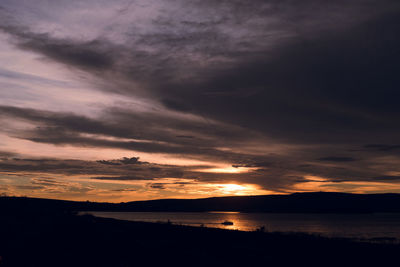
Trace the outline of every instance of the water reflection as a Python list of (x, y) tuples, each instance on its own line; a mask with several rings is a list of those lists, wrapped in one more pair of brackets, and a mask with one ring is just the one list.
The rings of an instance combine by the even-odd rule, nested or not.
[(214, 214), (212, 213), (223, 214), (238, 214), (241, 212), (233, 211), (211, 211), (207, 213), (210, 213)]
[[(392, 237), (400, 239), (400, 214), (283, 214), (261, 213), (218, 212), (211, 212), (207, 213), (195, 212), (192, 213), (186, 212), (93, 212), (91, 213), (96, 216), (126, 220), (152, 222), (165, 222), (169, 221), (176, 224), (211, 227), (234, 230), (251, 231), (265, 227), (265, 231), (294, 232), (299, 232), (314, 233), (328, 236), (341, 237), (364, 238)], [(226, 221), (233, 222), (233, 225), (227, 225), (221, 224)]]

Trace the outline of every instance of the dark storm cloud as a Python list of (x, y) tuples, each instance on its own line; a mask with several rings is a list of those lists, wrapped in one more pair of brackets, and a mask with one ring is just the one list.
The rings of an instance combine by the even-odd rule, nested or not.
[[(343, 20), (336, 19), (330, 24), (339, 24), (326, 26), (326, 31), (313, 30), (313, 26), (307, 28), (309, 32), (300, 38), (294, 37), (284, 42), (281, 46), (273, 48), (264, 48), (257, 52), (257, 56), (243, 55), (233, 58), (237, 60), (230, 66), (219, 71), (212, 68), (208, 71), (198, 73), (198, 80), (192, 81), (174, 82), (167, 84), (169, 90), (165, 90), (165, 83), (157, 87), (157, 94), (166, 106), (181, 111), (187, 111), (260, 131), (270, 136), (278, 137), (290, 142), (300, 143), (307, 142), (357, 142), (375, 139), (396, 140), (398, 135), (399, 127), (395, 119), (399, 116), (398, 102), (399, 70), (398, 66), (400, 41), (397, 32), (399, 21), (399, 10), (398, 6), (385, 12), (342, 27), (351, 19), (346, 15), (360, 15), (354, 10), (344, 14)], [(314, 1), (317, 10), (323, 12), (316, 15), (319, 19), (325, 15), (331, 17), (323, 6)], [(293, 9), (284, 14), (289, 17), (297, 15)], [(360, 1), (353, 1), (352, 5), (365, 7)], [(378, 7), (394, 7), (385, 2)], [(249, 14), (238, 12), (241, 19)], [(299, 31), (304, 19), (299, 18)], [(233, 47), (236, 52), (241, 47)], [(261, 40), (252, 40), (257, 43)]]
[(106, 160), (98, 160), (97, 162), (102, 164), (109, 165), (118, 166), (122, 164), (118, 162), (114, 162)]
[[(38, 125), (51, 126), (55, 128), (92, 134), (102, 134), (116, 137), (138, 139), (155, 139), (159, 141), (169, 141), (174, 140), (184, 144), (188, 141), (184, 139), (194, 139), (192, 138), (177, 138), (176, 133), (183, 132), (195, 133), (200, 136), (211, 135), (225, 136), (230, 139), (240, 139), (243, 137), (237, 132), (240, 130), (244, 132), (243, 129), (227, 125), (215, 125), (206, 120), (200, 121), (171, 117), (158, 113), (142, 113), (133, 111), (118, 109), (113, 109), (105, 110), (103, 120), (94, 119), (70, 113), (61, 113), (39, 110), (6, 106), (0, 106), (0, 116), (4, 117), (8, 116), (17, 118), (28, 121), (34, 122)], [(175, 130), (171, 134), (170, 130)], [(188, 140), (194, 142), (197, 140)], [(249, 131), (248, 134), (253, 134)]]
[(175, 137), (182, 138), (186, 138), (191, 139), (196, 137), (193, 136), (188, 136), (182, 135), (178, 135)]
[(99, 133), (111, 135), (118, 136), (122, 135), (123, 127), (117, 128), (107, 127), (107, 124), (104, 122), (95, 120), (82, 116), (71, 114), (50, 112), (38, 110), (4, 106), (0, 107), (1, 112), (0, 116), (4, 117), (7, 116), (20, 118), (29, 121), (33, 121), (39, 125), (42, 124), (46, 125), (47, 124), (61, 128), (65, 128), (81, 132), (92, 133)]
[(90, 179), (105, 180), (114, 180), (125, 181), (144, 180), (151, 180), (155, 178), (138, 177), (134, 176), (95, 176), (97, 177), (93, 177)]
[[(193, 112), (204, 112), (207, 116), (215, 119), (238, 124), (245, 127), (262, 131), (269, 135), (279, 137), (291, 142), (357, 142), (371, 140), (397, 140), (399, 125), (396, 119), (399, 115), (398, 103), (399, 70), (398, 66), (400, 39), (396, 33), (400, 13), (394, 13), (342, 32), (335, 32), (309, 40), (297, 41), (276, 52), (276, 60), (259, 58), (196, 86), (196, 90), (184, 91), (190, 84), (185, 84), (177, 95), (183, 103), (190, 102)], [(226, 89), (227, 93), (223, 95), (206, 95), (201, 93), (211, 88)], [(252, 90), (256, 89), (252, 95), (244, 96), (229, 95), (229, 92)]]
[[(43, 173), (69, 175), (99, 175), (93, 177), (93, 179), (106, 180), (149, 180), (159, 178), (175, 177), (179, 178), (183, 176), (183, 172), (187, 171), (188, 167), (180, 166), (155, 164), (144, 162), (138, 160), (135, 164), (107, 165), (98, 161), (71, 160), (59, 159), (40, 159), (18, 158), (12, 159), (4, 159), (0, 161), (0, 172), (12, 174), (16, 172), (35, 173)], [(112, 160), (112, 162), (125, 161), (127, 158)], [(49, 180), (48, 183), (55, 180)], [(43, 178), (40, 182), (44, 182)]]
[(106, 140), (101, 138), (91, 137), (83, 137), (74, 133), (66, 133), (61, 129), (57, 129), (46, 127), (38, 129), (32, 131), (28, 131), (24, 134), (19, 135), (18, 138), (28, 140), (39, 143), (44, 143), (58, 145), (72, 145), (80, 147), (107, 148), (113, 148), (151, 153), (160, 153), (173, 154), (177, 155), (182, 154), (192, 158), (199, 158), (203, 157), (214, 158), (219, 157), (221, 160), (224, 156), (230, 158), (240, 158), (242, 154), (220, 151), (214, 148), (206, 146), (204, 147), (192, 146), (189, 144), (184, 145), (173, 143), (161, 144), (156, 142), (140, 141), (118, 141)]
[(15, 159), (13, 160), (4, 160), (0, 162), (0, 170), (3, 172), (23, 172), (27, 171), (32, 172), (49, 172), (78, 173), (82, 173), (84, 170), (84, 166), (81, 165), (74, 162), (67, 163), (62, 161), (52, 161), (42, 160), (35, 163), (31, 160)]
[(382, 181), (395, 181), (400, 180), (400, 176), (381, 176), (379, 177), (374, 177), (373, 180)]
[(363, 147), (369, 150), (378, 151), (391, 151), (400, 150), (400, 145), (381, 144), (380, 144), (368, 144)]
[[(215, 148), (219, 146), (224, 146), (227, 142), (231, 145), (250, 137), (259, 138), (255, 133), (229, 125), (212, 124), (207, 121), (195, 121), (165, 116), (161, 114), (134, 113), (118, 109), (107, 110), (106, 120), (103, 118), (99, 120), (67, 113), (62, 113), (20, 108), (4, 106), (0, 106), (0, 118), (13, 118), (29, 122), (37, 127), (23, 131), (19, 130), (14, 136), (19, 138), (41, 143), (46, 143), (58, 145), (72, 145), (86, 147), (98, 147), (115, 148), (145, 152), (156, 153), (183, 154), (189, 157), (222, 159), (229, 160), (238, 160), (246, 156), (236, 152), (222, 151)], [(113, 165), (138, 163), (136, 158), (127, 158), (116, 162), (100, 161), (100, 163)], [(197, 134), (196, 138), (179, 137), (175, 135), (180, 132)], [(112, 140), (102, 138), (105, 136), (117, 138)], [(91, 134), (90, 137), (84, 134)]]
[[(400, 127), (398, 120), (400, 113), (399, 98), (400, 74), (400, 38), (398, 32), (400, 21), (400, 2), (392, 0), (372, 1), (330, 1), (326, 3), (314, 1), (255, 1), (251, 3), (240, 1), (189, 1), (176, 12), (196, 10), (190, 19), (167, 13), (153, 19), (148, 32), (136, 33), (134, 27), (126, 27), (126, 44), (117, 44), (100, 36), (88, 41), (71, 38), (58, 38), (48, 33), (38, 33), (28, 28), (10, 23), (2, 25), (1, 29), (12, 36), (17, 47), (35, 52), (52, 60), (95, 76), (105, 84), (98, 89), (116, 92), (129, 96), (147, 97), (168, 109), (187, 115), (197, 115), (202, 121), (170, 117), (160, 113), (135, 112), (118, 108), (104, 110), (103, 119), (94, 119), (78, 115), (0, 106), (1, 116), (26, 120), (38, 128), (13, 133), (15, 137), (47, 144), (116, 148), (154, 153), (178, 154), (184, 157), (194, 156), (209, 160), (230, 161), (233, 167), (251, 167), (257, 169), (245, 174), (215, 174), (192, 171), (186, 168), (151, 165), (145, 167), (134, 160), (105, 160), (94, 163), (98, 171), (81, 163), (43, 163), (34, 164), (2, 162), (4, 170), (59, 170), (69, 173), (81, 173), (113, 175), (110, 179), (153, 177), (191, 177), (205, 181), (218, 181), (235, 180), (259, 184), (269, 189), (285, 191), (299, 181), (307, 183), (306, 175), (321, 176), (332, 182), (355, 181), (371, 181), (378, 177), (388, 177), (384, 173), (398, 170), (398, 158), (393, 159), (392, 166), (382, 162), (380, 152), (398, 150)], [(264, 137), (287, 144), (303, 146), (303, 151), (297, 149), (293, 154), (245, 153), (246, 142), (254, 141), (264, 145)], [(128, 167), (144, 169), (129, 174)], [(349, 150), (369, 143), (361, 151)], [(344, 156), (324, 156), (329, 155), (343, 155), (345, 148), (350, 152)], [(226, 148), (239, 147), (232, 151), (220, 150)], [(104, 139), (101, 135), (115, 139)]]
[[(100, 70), (106, 79), (115, 79), (116, 88), (107, 88), (128, 94), (144, 94), (158, 100), (171, 110), (191, 113), (262, 132), (267, 135), (293, 143), (367, 142), (379, 135), (377, 142), (385, 140), (396, 141), (400, 128), (396, 122), (399, 113), (398, 102), (399, 71), (398, 67), (400, 40), (397, 33), (400, 5), (395, 1), (334, 1), (327, 5), (318, 1), (307, 1), (303, 3), (275, 1), (257, 1), (249, 5), (234, 1), (219, 3), (212, 1), (205, 3), (192, 1), (188, 4), (202, 11), (192, 22), (178, 19), (168, 14), (155, 18), (152, 27), (156, 29), (148, 33), (132, 34), (132, 46), (117, 45), (101, 39), (85, 42), (77, 40), (57, 39), (48, 34), (35, 34), (24, 28), (13, 26), (3, 27), (3, 30), (15, 36), (20, 47), (40, 53), (56, 61), (98, 74)], [(125, 81), (135, 81), (141, 83), (142, 89), (122, 86), (121, 79)], [(226, 31), (244, 31), (240, 42)], [(154, 54), (138, 49), (140, 45), (157, 50)], [(207, 17), (204, 12), (213, 10), (216, 18)], [(199, 60), (188, 55), (193, 53), (198, 54)], [(198, 61), (204, 61), (206, 67), (201, 67)], [(253, 22), (254, 17), (258, 19), (259, 23)], [(217, 55), (225, 60), (216, 60)]]
[(94, 70), (102, 70), (111, 68), (113, 64), (113, 57), (108, 54), (107, 48), (109, 46), (105, 40), (95, 40), (87, 42), (80, 42), (64, 39), (53, 39), (48, 33), (36, 33), (30, 32), (28, 28), (21, 26), (3, 24), (0, 29), (18, 38), (17, 46), (24, 50), (30, 50), (41, 54), (51, 59), (64, 64), (79, 67), (83, 69)]
[[(399, 113), (397, 100), (399, 96), (396, 89), (399, 84), (398, 68), (400, 39), (396, 33), (400, 15), (397, 9), (355, 24), (351, 24), (345, 29), (328, 28), (326, 32), (311, 32), (302, 38), (294, 38), (278, 48), (272, 49), (273, 53), (260, 53), (254, 58), (250, 57), (233, 65), (231, 69), (221, 72), (213, 71), (197, 83), (172, 84), (173, 91), (164, 96), (166, 106), (180, 110), (185, 109), (190, 102), (190, 112), (202, 113), (209, 117), (226, 122), (235, 123), (248, 128), (259, 130), (269, 135), (279, 137), (291, 142), (358, 142), (362, 140), (371, 140), (378, 135), (380, 139), (397, 139), (399, 128), (396, 119)], [(170, 104), (172, 98), (174, 105)], [(344, 21), (334, 21), (340, 23)]]
[(328, 157), (323, 157), (318, 159), (318, 160), (323, 161), (342, 162), (346, 162), (353, 161), (357, 160), (351, 157), (340, 157), (330, 156)]
[(125, 157), (123, 158), (119, 161), (123, 164), (138, 164), (139, 162), (139, 157), (133, 157), (129, 158)]

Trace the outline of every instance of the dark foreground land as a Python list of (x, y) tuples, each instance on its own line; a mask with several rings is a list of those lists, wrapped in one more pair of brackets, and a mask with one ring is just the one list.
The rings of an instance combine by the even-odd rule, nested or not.
[(35, 210), (31, 208), (27, 210), (13, 212), (9, 210), (0, 213), (0, 246), (1, 266), (344, 266), (361, 266), (365, 265), (388, 266), (398, 263), (400, 246), (392, 244), (359, 243), (343, 239), (330, 239), (310, 235), (231, 231), (226, 230), (163, 224), (131, 222), (92, 217), (88, 215), (80, 216), (63, 211)]
[(192, 200), (164, 200), (115, 204), (9, 197), (0, 197), (0, 267), (7, 266), (127, 266), (301, 266), (362, 266), (366, 265), (389, 266), (398, 263), (400, 252), (400, 244), (363, 243), (345, 239), (335, 239), (303, 234), (292, 234), (231, 231), (227, 230), (164, 224), (132, 222), (93, 217), (89, 215), (79, 216), (78, 212), (84, 210), (112, 210), (116, 211), (149, 210), (165, 211), (170, 210), (184, 211), (225, 210), (255, 211), (318, 212), (367, 212), (386, 211), (395, 212), (399, 210), (399, 195), (364, 195), (314, 193), (283, 196), (235, 197)]

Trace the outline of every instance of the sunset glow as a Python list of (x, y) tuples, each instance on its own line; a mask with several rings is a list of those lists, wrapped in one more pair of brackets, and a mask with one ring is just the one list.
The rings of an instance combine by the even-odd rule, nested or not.
[(234, 184), (217, 184), (219, 185), (214, 185), (218, 188), (225, 194), (228, 195), (250, 195), (255, 192), (255, 188), (251, 186), (248, 185), (246, 186)]
[(38, 1), (6, 0), (0, 3), (0, 174), (0, 194), (77, 200), (122, 201), (167, 198), (193, 198), (234, 195), (284, 194), (313, 191), (361, 192), (400, 192), (400, 142), (398, 93), (399, 83), (397, 65), (399, 61), (396, 5), (377, 2), (376, 6), (353, 1), (347, 5), (314, 3), (315, 13), (297, 2), (263, 1), (243, 5), (236, 1), (166, 1), (152, 0), (124, 1)]

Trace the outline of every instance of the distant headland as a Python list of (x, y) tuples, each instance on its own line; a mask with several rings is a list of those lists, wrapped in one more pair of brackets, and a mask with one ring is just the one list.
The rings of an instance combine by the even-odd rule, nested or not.
[(31, 208), (42, 210), (72, 211), (76, 212), (83, 211), (142, 211), (197, 212), (220, 211), (256, 212), (279, 213), (393, 213), (400, 212), (400, 194), (357, 194), (326, 192), (312, 192), (310, 193), (295, 193), (288, 195), (233, 196), (229, 197), (218, 197), (198, 199), (165, 199), (116, 203), (84, 202), (60, 200), (20, 197), (0, 197), (0, 208), (3, 210), (25, 210)]

